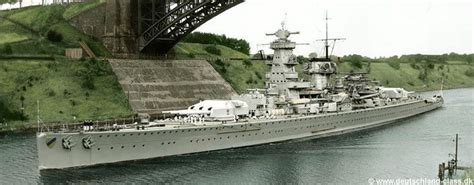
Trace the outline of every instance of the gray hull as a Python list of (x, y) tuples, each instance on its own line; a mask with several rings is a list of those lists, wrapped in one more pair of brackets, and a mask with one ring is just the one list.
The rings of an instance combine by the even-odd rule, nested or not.
[[(166, 127), (149, 128), (142, 130), (125, 129), (120, 131), (61, 133), (37, 133), (37, 144), (40, 169), (57, 169), (133, 160), (152, 158), (225, 149), (298, 139), (310, 139), (338, 135), (389, 124), (397, 120), (430, 111), (442, 106), (443, 101), (433, 102), (418, 100), (412, 102), (354, 111), (324, 114), (281, 119), (254, 120), (247, 122), (242, 122), (201, 126), (178, 126), (174, 128)], [(61, 139), (69, 137), (74, 145), (71, 149), (63, 149)], [(83, 146), (82, 140), (89, 137), (96, 143), (89, 149)]]

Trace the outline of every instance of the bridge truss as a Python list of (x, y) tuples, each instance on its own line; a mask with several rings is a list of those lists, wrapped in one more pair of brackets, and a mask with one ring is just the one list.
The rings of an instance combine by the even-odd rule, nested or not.
[(167, 52), (184, 37), (191, 32), (209, 20), (227, 10), (245, 1), (243, 0), (138, 0), (138, 34), (138, 46), (140, 52), (162, 54)]

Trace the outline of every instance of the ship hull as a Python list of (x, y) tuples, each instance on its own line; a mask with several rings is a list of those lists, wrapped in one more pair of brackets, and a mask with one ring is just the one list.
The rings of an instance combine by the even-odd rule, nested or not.
[[(442, 107), (443, 101), (431, 102), (419, 100), (411, 102), (353, 111), (278, 119), (254, 120), (255, 121), (201, 126), (181, 126), (174, 128), (148, 128), (144, 130), (128, 130), (97, 132), (53, 133), (37, 133), (37, 143), (40, 169), (56, 169), (85, 166), (100, 164), (153, 158), (210, 151), (257, 145), (292, 140), (302, 140), (333, 136), (367, 129), (389, 124), (401, 119), (424, 113)], [(87, 137), (91, 138), (94, 144), (89, 150), (83, 146), (82, 140)], [(64, 149), (61, 141), (65, 138), (70, 138), (73, 146), (71, 149)]]

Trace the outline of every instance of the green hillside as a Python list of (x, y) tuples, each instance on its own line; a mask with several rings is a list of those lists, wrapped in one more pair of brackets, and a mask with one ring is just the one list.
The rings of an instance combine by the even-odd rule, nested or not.
[[(424, 69), (417, 69), (408, 63), (401, 63), (398, 70), (385, 63), (370, 63), (370, 72), (369, 77), (378, 81), (383, 85), (389, 87), (402, 87), (409, 90), (416, 91), (423, 91), (441, 89), (441, 83), (444, 83), (444, 88), (474, 87), (474, 76), (470, 76), (466, 73), (473, 70), (474, 66), (465, 64), (434, 64), (433, 69), (428, 70), (427, 73), (426, 79), (421, 79), (420, 74), (424, 73)], [(343, 63), (339, 65), (340, 71), (345, 72), (350, 72), (351, 70), (360, 71), (367, 71), (368, 67), (364, 63), (365, 67), (362, 69), (355, 68), (348, 63)]]
[[(6, 105), (6, 109), (0, 110), (0, 114), (5, 114), (5, 112), (13, 112), (22, 113), (26, 117), (25, 121), (20, 122), (15, 126), (20, 126), (29, 122), (36, 122), (37, 100), (40, 103), (41, 115), (42, 120), (46, 122), (67, 122), (74, 121), (74, 116), (77, 121), (91, 119), (95, 120), (110, 119), (118, 117), (127, 117), (133, 114), (126, 97), (117, 81), (116, 77), (108, 63), (103, 61), (90, 60), (88, 61), (77, 61), (71, 60), (59, 59), (55, 61), (39, 60), (0, 60), (0, 101)], [(23, 112), (21, 107), (24, 107)]]
[[(35, 55), (46, 55), (50, 56), (57, 55), (64, 55), (65, 48), (75, 48), (79, 47), (79, 42), (84, 40), (96, 55), (106, 57), (111, 55), (100, 42), (82, 33), (68, 23), (65, 17), (69, 17), (90, 8), (99, 5), (102, 1), (97, 0), (82, 4), (73, 4), (69, 6), (56, 5), (46, 6), (37, 6), (8, 11), (0, 11), (0, 41), (0, 55), (8, 55), (21, 56), (26, 55), (30, 56)], [(56, 40), (49, 38), (48, 33), (53, 32), (61, 35), (62, 39)]]
[[(411, 63), (401, 63), (398, 69), (393, 68), (388, 63), (370, 63), (370, 78), (378, 81), (383, 85), (389, 87), (402, 87), (408, 90), (415, 91), (424, 91), (440, 89), (442, 81), (444, 84), (444, 88), (474, 87), (474, 65), (470, 65), (465, 62), (456, 62), (458, 63), (447, 62), (447, 64), (434, 64), (432, 69), (427, 70), (426, 79), (420, 79), (420, 73), (424, 73), (424, 69), (415, 69)], [(211, 60), (210, 62), (214, 67), (234, 88), (237, 92), (241, 93), (250, 88), (264, 88), (265, 73), (268, 71), (264, 61), (255, 60), (246, 62), (238, 60)], [(359, 72), (365, 72), (369, 70), (368, 63), (363, 62), (361, 69), (355, 67), (349, 62), (337, 62), (338, 70), (342, 73), (348, 73), (352, 71)], [(308, 80), (308, 76), (301, 73), (302, 65), (297, 65), (296, 69), (300, 74), (300, 78)]]

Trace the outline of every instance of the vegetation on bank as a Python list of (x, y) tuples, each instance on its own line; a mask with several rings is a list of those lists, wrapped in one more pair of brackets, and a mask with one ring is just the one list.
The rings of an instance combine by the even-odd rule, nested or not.
[[(442, 82), (444, 88), (474, 87), (474, 63), (470, 62), (473, 55), (460, 55), (452, 53), (448, 55), (410, 55), (399, 57), (382, 58), (374, 59), (357, 55), (353, 55), (335, 58), (339, 73), (360, 72), (369, 72), (369, 78), (380, 82), (381, 85), (389, 87), (402, 87), (408, 90), (415, 91), (423, 91), (440, 89)], [(250, 88), (264, 88), (265, 74), (268, 70), (264, 61), (258, 60), (226, 60), (219, 59), (209, 61), (213, 66), (231, 85), (237, 92), (241, 93)], [(309, 76), (302, 73), (303, 65), (310, 60), (299, 55), (296, 69), (300, 74), (300, 79), (309, 80)], [(437, 59), (442, 58), (442, 60)]]
[(255, 88), (264, 88), (265, 75), (267, 68), (266, 63), (261, 61), (239, 60), (224, 60), (218, 59), (209, 61), (209, 62), (224, 79), (239, 93), (243, 93), (246, 89)]
[(133, 113), (131, 108), (128, 103), (127, 98), (123, 92), (119, 83), (108, 62), (93, 60), (86, 60), (82, 61), (76, 60), (58, 59), (53, 61), (45, 60), (0, 60), (0, 104), (0, 122), (9, 122), (10, 126), (21, 127), (36, 122), (37, 108), (37, 101), (39, 101), (40, 115), (43, 121), (49, 123), (59, 122), (64, 123), (85, 120), (100, 120), (131, 116)]
[(181, 42), (176, 45), (172, 51), (175, 55), (177, 59), (216, 59), (220, 58), (224, 59), (228, 59), (232, 58), (237, 59), (248, 58), (249, 56), (245, 54), (225, 46), (220, 45), (208, 44), (203, 44), (191, 43)]
[(220, 35), (209, 33), (198, 32), (194, 32), (186, 36), (183, 40), (183, 42), (191, 43), (195, 43), (211, 45), (218, 45), (225, 46), (234, 50), (242, 53), (246, 55), (250, 55), (250, 47), (249, 43), (245, 40), (241, 39), (230, 38), (225, 35)]
[(65, 17), (71, 15), (100, 4), (99, 0), (84, 4), (72, 4), (68, 6), (59, 5), (41, 6), (37, 6), (7, 11), (0, 11), (0, 44), (0, 55), (26, 56), (58, 56), (63, 56), (66, 48), (76, 48), (80, 47), (79, 42), (83, 41), (89, 46), (96, 55), (104, 57), (111, 56), (104, 46), (97, 40), (84, 34), (68, 23)]

